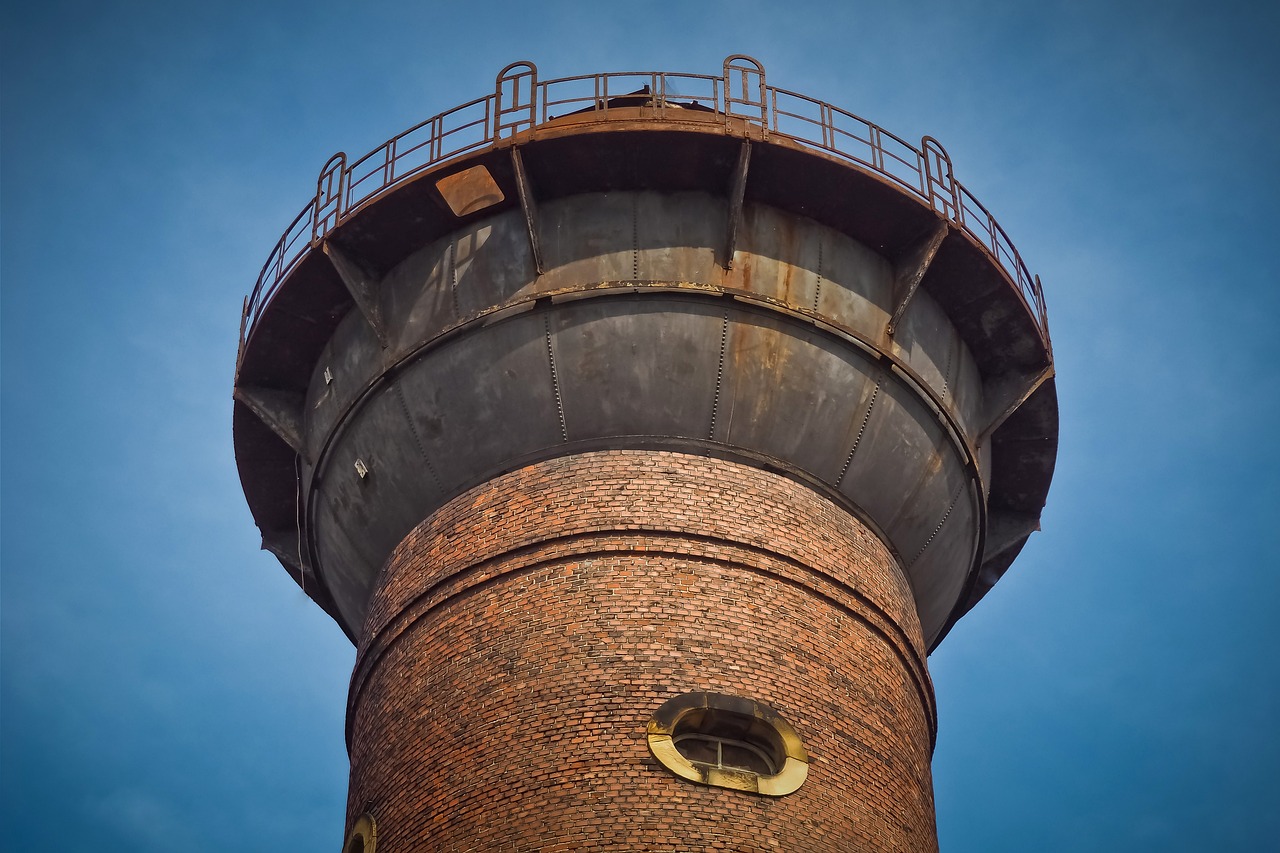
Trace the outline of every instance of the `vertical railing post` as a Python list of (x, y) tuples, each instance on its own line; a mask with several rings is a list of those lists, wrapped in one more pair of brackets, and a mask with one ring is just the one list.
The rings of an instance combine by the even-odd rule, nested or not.
[(872, 154), (872, 165), (881, 173), (885, 173), (887, 170), (885, 162), (885, 154), (881, 134), (881, 130), (878, 125), (867, 122), (868, 132), (868, 139)]
[(327, 233), (338, 225), (345, 208), (345, 192), (347, 181), (347, 160), (345, 152), (338, 152), (325, 163), (317, 180), (317, 188), (313, 207), (311, 245), (318, 245)]
[(538, 86), (536, 65), (527, 61), (519, 61), (504, 67), (499, 73), (496, 79), (492, 127), (487, 139), (494, 140), (502, 138), (507, 129), (512, 134), (536, 125), (537, 90)]
[[(724, 99), (726, 122), (733, 116), (755, 120), (757, 116), (767, 137), (771, 124), (764, 69), (761, 63), (747, 55), (731, 55), (724, 60), (723, 68)], [(741, 112), (734, 109), (737, 104), (743, 108)]]
[[(921, 147), (925, 169), (925, 188), (928, 199), (936, 210), (963, 226), (963, 216), (953, 175), (951, 159), (946, 151), (936, 139), (925, 135), (922, 139)], [(938, 201), (942, 201), (942, 209), (938, 208)]]

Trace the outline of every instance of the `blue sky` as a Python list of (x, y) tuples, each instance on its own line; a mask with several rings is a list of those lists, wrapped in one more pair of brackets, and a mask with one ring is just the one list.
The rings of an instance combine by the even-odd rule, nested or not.
[(240, 304), (274, 241), (310, 195), (319, 168), (336, 149), (359, 155), (426, 116), (487, 92), (498, 69), (517, 58), (535, 61), (545, 77), (613, 70), (716, 72), (724, 55), (747, 52), (764, 62), (772, 83), (839, 104), (910, 140), (932, 134), (949, 149), (959, 178), (994, 212), (1046, 287), (1062, 411), (1060, 457), (1043, 524), (1009, 574), (931, 657), (941, 719), (933, 771), (943, 851), (1262, 850), (1280, 837), (1280, 670), (1270, 654), (1278, 637), (1280, 468), (1273, 445), (1280, 419), (1280, 301), (1274, 206), (1280, 171), (1280, 11), (1257, 4), (1043, 2), (575, 4), (53, 2), (4, 5), (0, 25), (0, 475), (0, 811), (6, 848), (68, 851), (338, 850), (347, 778), (341, 725), (352, 647), (258, 544), (231, 458), (230, 395)]

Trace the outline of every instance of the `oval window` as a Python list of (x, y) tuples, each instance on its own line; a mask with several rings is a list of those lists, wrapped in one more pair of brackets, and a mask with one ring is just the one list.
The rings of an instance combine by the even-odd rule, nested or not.
[(650, 721), (647, 734), (651, 752), (666, 767), (678, 776), (698, 783), (777, 796), (794, 792), (806, 778), (808, 757), (795, 731), (771, 708), (753, 700), (713, 693), (697, 692), (682, 695), (665, 703)]
[(367, 813), (360, 816), (355, 823), (343, 848), (343, 853), (375, 853), (377, 833), (373, 816)]

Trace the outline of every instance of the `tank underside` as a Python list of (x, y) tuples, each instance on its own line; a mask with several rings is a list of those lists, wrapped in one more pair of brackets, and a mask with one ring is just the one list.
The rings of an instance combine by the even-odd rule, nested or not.
[(738, 130), (700, 120), (655, 122), (614, 110), (609, 121), (566, 118), (424, 173), (384, 194), (341, 225), (294, 269), (259, 317), (245, 345), (237, 377), (236, 451), (245, 490), (267, 546), (352, 637), (359, 632), (375, 578), (395, 546), (430, 513), (470, 487), (539, 460), (595, 449), (663, 449), (745, 462), (802, 481), (859, 517), (880, 536), (910, 580), (926, 643), (931, 649), (1001, 575), (1038, 523), (1056, 456), (1057, 414), (1050, 348), (1035, 317), (988, 252), (926, 205), (874, 174), (744, 125)]

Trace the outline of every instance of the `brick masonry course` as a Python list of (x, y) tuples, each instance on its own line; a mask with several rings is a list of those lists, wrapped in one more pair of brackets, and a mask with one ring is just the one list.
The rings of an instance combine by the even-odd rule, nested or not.
[[(910, 588), (892, 555), (857, 518), (799, 482), (742, 464), (686, 454), (646, 451), (608, 451), (557, 458), (511, 472), (456, 497), (409, 533), (384, 566), (360, 640), (348, 707), (348, 742), (352, 766), (347, 827), (366, 810), (378, 820), (378, 851), (613, 851), (702, 850), (777, 851), (937, 850), (930, 761), (936, 726), (934, 700)], [(665, 700), (696, 689), (738, 695), (771, 705), (798, 731), (810, 756), (809, 780), (795, 793), (775, 799), (678, 779), (652, 757), (645, 743), (645, 725)]]

